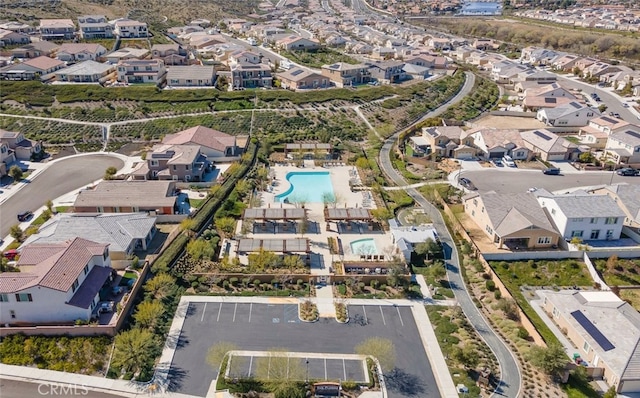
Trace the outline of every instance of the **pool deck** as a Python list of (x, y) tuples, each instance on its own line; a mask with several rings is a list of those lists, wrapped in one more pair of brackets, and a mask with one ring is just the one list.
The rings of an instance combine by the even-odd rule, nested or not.
[[(353, 241), (369, 238), (374, 240), (379, 254), (385, 254), (389, 256), (393, 250), (392, 234), (381, 231), (369, 231), (365, 228), (354, 228), (350, 231), (337, 232), (335, 223), (329, 224), (330, 230), (324, 219), (324, 203), (304, 203), (305, 207), (308, 211), (308, 220), (315, 223), (317, 230), (311, 230), (303, 236), (292, 232), (266, 233), (248, 233), (243, 236), (247, 238), (260, 239), (277, 239), (309, 238), (312, 254), (311, 263), (311, 275), (330, 275), (329, 269), (334, 261), (360, 261), (360, 255), (352, 252), (350, 244)], [(349, 182), (353, 175), (349, 173), (354, 169), (349, 166), (321, 167), (274, 166), (270, 169), (275, 178), (275, 183), (272, 187), (272, 192), (260, 192), (261, 208), (295, 208), (301, 204), (275, 202), (275, 196), (287, 191), (290, 185), (286, 179), (287, 172), (310, 172), (329, 171), (336, 200), (335, 207), (344, 208), (363, 207), (363, 200), (365, 195), (362, 191), (352, 192)], [(344, 255), (332, 255), (329, 250), (328, 243), (328, 237), (339, 238)], [(236, 234), (242, 235), (242, 225), (238, 223)], [(369, 209), (375, 209), (375, 201), (370, 201)], [(231, 244), (231, 255), (235, 255), (235, 245)], [(240, 256), (241, 262), (246, 263), (246, 256)]]

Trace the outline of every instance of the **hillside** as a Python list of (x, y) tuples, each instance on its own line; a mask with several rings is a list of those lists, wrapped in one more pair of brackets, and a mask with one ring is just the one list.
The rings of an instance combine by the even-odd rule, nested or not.
[(75, 18), (80, 15), (96, 14), (105, 15), (109, 18), (127, 16), (141, 20), (148, 23), (152, 27), (158, 28), (164, 24), (168, 26), (176, 26), (197, 18), (205, 18), (215, 22), (225, 17), (231, 17), (246, 16), (254, 11), (254, 7), (258, 4), (257, 0), (156, 0), (99, 0), (93, 1), (77, 0), (44, 1), (36, 0), (3, 0), (0, 9), (0, 20), (17, 20), (27, 23), (37, 24), (37, 20), (43, 18)]

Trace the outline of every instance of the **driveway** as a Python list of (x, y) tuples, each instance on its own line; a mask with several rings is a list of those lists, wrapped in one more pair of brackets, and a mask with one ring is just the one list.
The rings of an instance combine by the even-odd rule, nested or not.
[[(106, 154), (92, 154), (65, 158), (54, 162), (41, 172), (36, 175), (33, 180), (23, 186), (0, 204), (0, 238), (8, 235), (11, 226), (17, 224), (16, 216), (19, 212), (27, 210), (34, 211), (44, 205), (47, 200), (51, 200), (80, 188), (102, 178), (107, 168), (112, 166), (121, 169), (125, 163), (119, 158)], [(19, 186), (13, 186), (9, 189), (3, 188), (3, 195), (11, 194), (10, 190), (16, 190)]]

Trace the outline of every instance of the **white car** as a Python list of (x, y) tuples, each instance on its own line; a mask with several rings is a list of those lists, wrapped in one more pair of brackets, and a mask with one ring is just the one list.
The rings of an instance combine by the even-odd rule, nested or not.
[(514, 161), (511, 156), (507, 155), (505, 155), (502, 159), (502, 161), (506, 166), (511, 167), (516, 167), (516, 165)]

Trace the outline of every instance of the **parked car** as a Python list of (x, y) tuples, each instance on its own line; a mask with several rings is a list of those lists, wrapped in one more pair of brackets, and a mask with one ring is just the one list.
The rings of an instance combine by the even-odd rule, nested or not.
[(502, 159), (502, 161), (506, 166), (511, 167), (516, 167), (516, 165), (514, 161), (511, 156), (507, 155), (505, 155)]
[(105, 301), (107, 302), (103, 302), (99, 303), (98, 309), (98, 313), (100, 314), (105, 313), (110, 313), (114, 311), (114, 302), (112, 301)]
[(625, 108), (629, 108), (629, 104), (628, 103), (624, 103), (621, 105)]
[(22, 211), (24, 212), (20, 212), (17, 216), (18, 221), (23, 222), (27, 221), (32, 215), (33, 214), (29, 211)]
[(613, 116), (616, 118), (621, 119), (621, 115), (619, 113), (615, 112), (614, 114), (613, 112)]
[(7, 259), (9, 261), (13, 261), (18, 256), (19, 252), (15, 249), (12, 249), (8, 250), (3, 253), (3, 257)]
[(543, 174), (548, 175), (559, 175), (561, 170), (559, 168), (555, 168), (551, 167), (549, 168), (547, 168), (543, 169)]
[(639, 171), (632, 168), (622, 168), (618, 170), (617, 169), (616, 173), (621, 176), (634, 176), (638, 175)]
[(493, 159), (492, 161), (495, 166), (498, 167), (504, 167), (504, 165), (501, 159)]
[(469, 190), (475, 190), (477, 189), (474, 185), (469, 179), (465, 178), (460, 178), (459, 181), (460, 185)]

